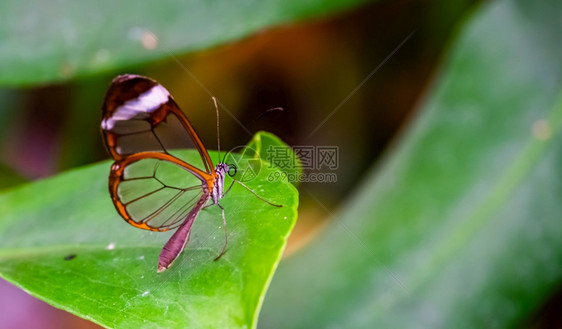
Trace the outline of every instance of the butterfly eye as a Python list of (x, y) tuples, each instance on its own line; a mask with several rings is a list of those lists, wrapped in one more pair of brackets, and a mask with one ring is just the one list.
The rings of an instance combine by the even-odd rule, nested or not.
[(236, 175), (237, 171), (237, 169), (235, 165), (234, 164), (230, 164), (229, 167), (228, 175), (231, 177), (234, 177)]

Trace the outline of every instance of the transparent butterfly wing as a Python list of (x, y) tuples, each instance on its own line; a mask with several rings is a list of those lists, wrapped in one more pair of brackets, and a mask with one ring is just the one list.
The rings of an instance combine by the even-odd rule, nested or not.
[(114, 164), (110, 176), (110, 193), (117, 209), (126, 221), (134, 226), (145, 229), (160, 231), (165, 231), (177, 227), (186, 217), (195, 204), (203, 198), (209, 199), (209, 193), (203, 188), (200, 180), (195, 176), (190, 174), (182, 167), (165, 160), (150, 158), (142, 158), (123, 166)]
[(184, 149), (196, 149), (200, 154), (195, 161), (191, 158), (189, 164), (207, 173), (212, 173), (214, 169), (209, 156), (194, 129), (185, 115), (179, 108), (167, 90), (155, 81), (145, 77), (133, 75), (123, 75), (114, 79), (106, 94), (103, 107), (102, 130), (105, 142), (109, 152), (115, 160), (120, 160), (130, 155), (142, 152), (158, 152), (172, 155), (181, 160), (186, 161)]
[[(114, 205), (123, 218), (132, 225), (143, 229), (164, 231), (177, 227), (186, 217), (195, 204), (208, 201), (210, 194), (209, 183), (213, 178), (214, 170), (209, 156), (188, 120), (175, 103), (165, 88), (153, 80), (141, 76), (127, 75), (117, 77), (107, 92), (103, 107), (102, 132), (109, 152), (115, 160), (109, 176), (109, 189)], [(195, 148), (187, 161), (189, 152), (186, 148)]]

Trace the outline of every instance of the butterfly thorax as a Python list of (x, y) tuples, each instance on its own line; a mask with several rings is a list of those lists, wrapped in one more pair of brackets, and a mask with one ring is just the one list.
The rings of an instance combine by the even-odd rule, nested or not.
[(231, 169), (228, 164), (222, 163), (218, 163), (215, 169), (216, 174), (215, 179), (212, 190), (212, 194), (211, 196), (214, 204), (217, 204), (223, 196), (224, 190), (224, 181), (226, 173)]

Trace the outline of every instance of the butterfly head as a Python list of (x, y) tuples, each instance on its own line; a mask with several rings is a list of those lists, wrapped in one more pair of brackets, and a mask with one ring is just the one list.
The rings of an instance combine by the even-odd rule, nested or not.
[(215, 168), (215, 171), (221, 175), (225, 175), (224, 174), (229, 172), (230, 168), (230, 167), (228, 164), (224, 163), (220, 162), (222, 163), (218, 163)]
[(233, 177), (235, 176), (237, 172), (237, 168), (235, 164), (228, 164), (224, 163), (220, 162), (222, 163), (218, 163), (215, 169), (216, 172), (222, 174), (222, 175), (227, 174), (231, 177)]

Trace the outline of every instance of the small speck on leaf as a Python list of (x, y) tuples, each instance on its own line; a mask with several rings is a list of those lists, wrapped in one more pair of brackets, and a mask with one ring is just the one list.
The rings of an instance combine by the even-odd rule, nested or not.
[(70, 254), (64, 257), (65, 262), (66, 261), (68, 261), (74, 259), (76, 256), (76, 254)]

